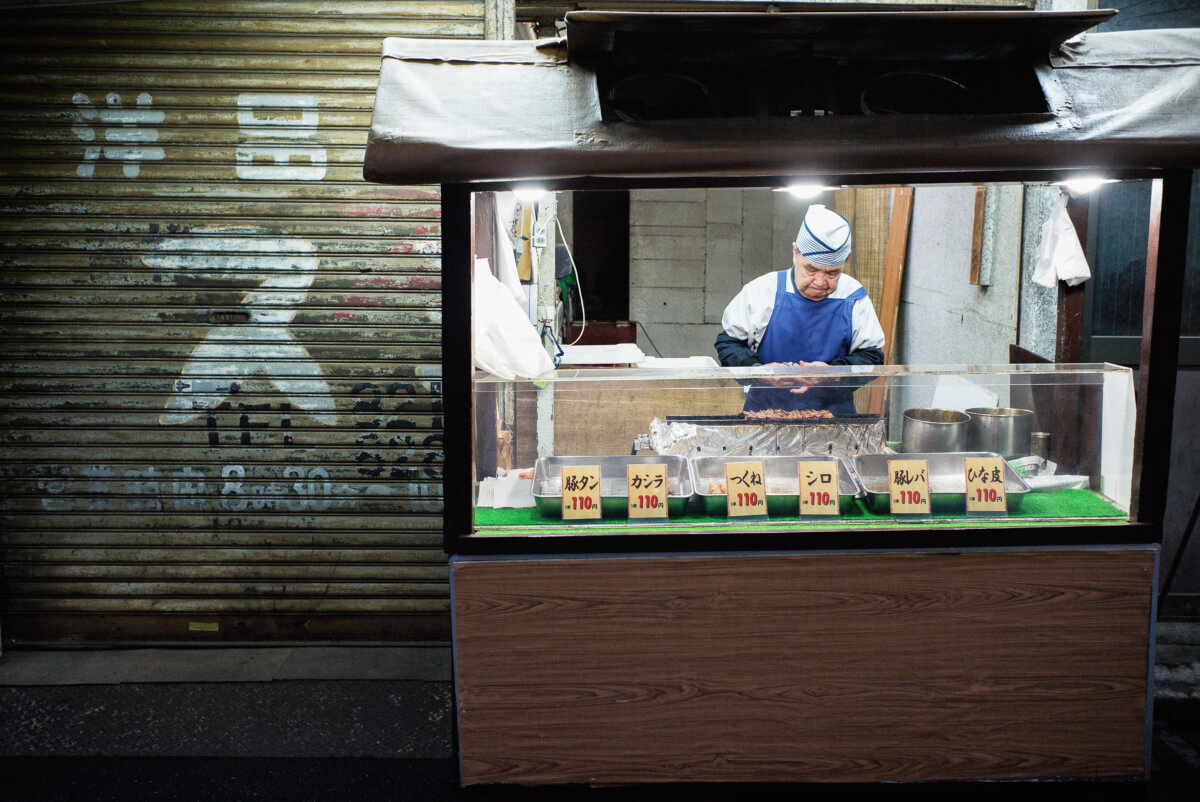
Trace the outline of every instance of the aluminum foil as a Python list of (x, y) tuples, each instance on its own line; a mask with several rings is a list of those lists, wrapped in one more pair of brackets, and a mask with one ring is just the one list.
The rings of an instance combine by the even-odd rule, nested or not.
[(886, 427), (882, 419), (868, 423), (747, 424), (709, 425), (655, 419), (650, 422), (649, 447), (660, 455), (693, 456), (807, 455), (848, 457), (861, 454), (890, 454), (895, 452), (887, 446)]

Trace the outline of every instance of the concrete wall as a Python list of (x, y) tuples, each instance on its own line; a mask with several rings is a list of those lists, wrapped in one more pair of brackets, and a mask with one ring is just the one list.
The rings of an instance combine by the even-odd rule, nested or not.
[(1002, 364), (1008, 362), (1008, 346), (1017, 338), (1021, 232), (1020, 187), (993, 187), (988, 190), (1005, 195), (994, 229), (997, 234), (985, 259), (991, 266), (991, 282), (988, 287), (970, 284), (972, 242), (976, 188), (972, 186), (920, 187), (915, 190), (912, 222), (893, 360), (902, 364)]
[(712, 353), (712, 341), (717, 333), (714, 327), (706, 324), (705, 306), (706, 286), (706, 232), (707, 206), (705, 190), (675, 190), (671, 191), (633, 191), (630, 200), (630, 319), (643, 324), (638, 333), (638, 344), (646, 353), (665, 356), (681, 356)]
[(809, 203), (770, 189), (699, 189), (695, 190), (639, 190), (631, 192), (630, 225), (630, 319), (639, 322), (638, 345), (648, 354), (666, 356), (715, 355), (713, 343), (720, 330), (720, 320), (725, 306), (747, 281), (790, 264), (790, 246)]
[[(810, 202), (764, 189), (697, 189), (693, 190), (639, 190), (631, 193), (630, 318), (640, 323), (639, 346), (649, 354), (668, 356), (711, 355), (724, 307), (748, 280), (790, 264), (790, 244)], [(969, 284), (975, 187), (923, 187), (916, 191), (903, 298), (893, 359), (897, 363), (1007, 363), (1009, 343), (1017, 342), (1022, 253), (1021, 187), (995, 184), (989, 191), (989, 239), (985, 242), (984, 265), (991, 274), (990, 287)], [(1054, 324), (1051, 316), (1048, 327), (1052, 354)], [(1048, 291), (1050, 315), (1054, 315), (1053, 291)], [(832, 204), (832, 193), (817, 201)], [(1047, 317), (1041, 311), (1034, 318), (1042, 322)]]
[(1036, 265), (1042, 227), (1053, 209), (1052, 204), (1062, 190), (1056, 186), (1044, 184), (1030, 185), (1025, 188), (1024, 209), (1024, 226), (1026, 234), (1021, 245), (1022, 268), (1021, 273), (1021, 305), (1019, 327), (1018, 345), (1046, 359), (1053, 360), (1055, 356), (1057, 325), (1057, 310), (1058, 288), (1044, 288), (1033, 282), (1032, 278)]
[[(914, 195), (913, 211), (892, 362), (912, 365), (1007, 364), (1009, 344), (1016, 342), (1021, 274), (1021, 187), (1017, 185), (990, 185), (987, 190), (981, 272), (988, 284), (971, 284), (971, 262), (977, 189), (974, 185), (916, 188)], [(894, 422), (905, 408), (941, 405), (960, 407), (1008, 405), (1007, 382), (989, 382), (984, 394), (965, 384), (944, 379), (940, 386), (951, 395), (935, 394), (939, 385), (916, 383), (890, 395)]]

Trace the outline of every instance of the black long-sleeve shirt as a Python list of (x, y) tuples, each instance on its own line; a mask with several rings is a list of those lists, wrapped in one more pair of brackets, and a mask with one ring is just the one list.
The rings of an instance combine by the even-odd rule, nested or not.
[[(750, 347), (747, 341), (736, 338), (722, 330), (716, 339), (715, 346), (720, 363), (724, 366), (739, 367), (763, 364), (756, 350)], [(829, 365), (872, 365), (885, 363), (882, 349), (875, 347), (865, 347), (844, 356), (835, 358), (829, 361)]]

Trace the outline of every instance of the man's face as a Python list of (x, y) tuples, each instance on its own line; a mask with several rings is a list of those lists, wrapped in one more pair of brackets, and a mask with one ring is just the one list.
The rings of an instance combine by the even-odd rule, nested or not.
[(823, 300), (835, 291), (845, 263), (830, 267), (814, 264), (802, 255), (794, 242), (792, 246), (795, 281), (797, 289), (802, 296), (810, 300), (817, 301)]

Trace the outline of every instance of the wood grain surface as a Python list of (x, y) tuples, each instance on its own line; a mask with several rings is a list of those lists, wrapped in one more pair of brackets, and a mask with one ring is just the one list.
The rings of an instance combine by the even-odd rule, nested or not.
[[(709, 381), (705, 388), (683, 387), (679, 381), (672, 386), (670, 382), (645, 383), (633, 390), (617, 390), (590, 385), (581, 391), (569, 386), (557, 387), (554, 402), (555, 436), (553, 453), (558, 456), (585, 456), (629, 453), (635, 436), (648, 433), (651, 421), (656, 418), (665, 422), (668, 415), (679, 414), (704, 415), (737, 415), (742, 411), (745, 395), (742, 385), (734, 380)], [(603, 421), (603, 425), (577, 425), (579, 421)]]
[(840, 782), (1127, 776), (1143, 774), (1154, 549), (687, 556), (571, 559), (455, 560), (452, 566), (460, 748), (464, 783), (620, 783), (681, 781)]

